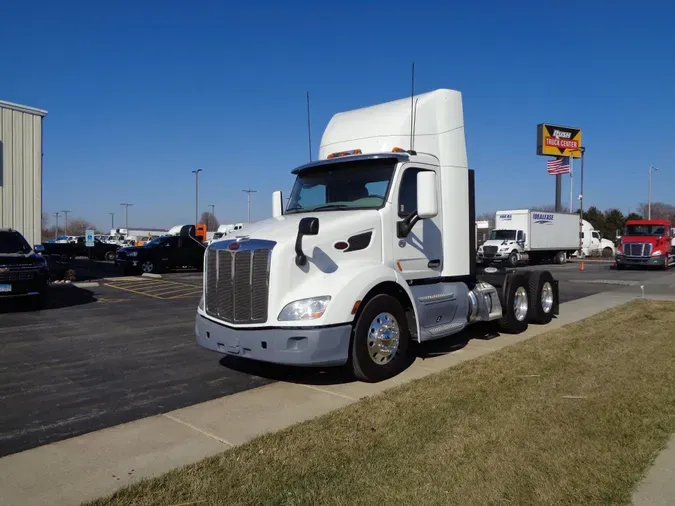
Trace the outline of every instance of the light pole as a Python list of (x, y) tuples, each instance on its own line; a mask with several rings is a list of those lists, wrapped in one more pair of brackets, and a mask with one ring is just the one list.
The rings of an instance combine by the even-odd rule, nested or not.
[(68, 213), (72, 212), (68, 210), (64, 210), (60, 212), (65, 215), (64, 228), (64, 235), (68, 236), (67, 232), (68, 218)]
[(111, 231), (114, 230), (114, 217), (115, 213), (114, 212), (110, 212), (107, 214), (111, 215)]
[(55, 216), (56, 220), (55, 227), (55, 233), (54, 238), (56, 239), (58, 236), (58, 223), (60, 212), (57, 212), (52, 215)]
[(584, 157), (586, 148), (582, 146), (578, 150), (581, 154), (580, 187), (580, 191), (579, 200), (580, 204), (579, 213), (579, 250), (578, 255), (581, 260), (580, 265), (580, 270), (584, 270), (583, 261), (583, 203), (584, 181)]
[(129, 228), (128, 219), (128, 208), (134, 205), (130, 203), (121, 203), (120, 205), (125, 207), (125, 227), (127, 230), (127, 234), (128, 232), (128, 226)]
[(258, 191), (254, 190), (251, 190), (250, 188), (249, 189), (241, 190), (246, 193), (247, 193), (248, 201), (248, 218), (247, 223), (251, 223), (251, 193), (254, 193)]
[(203, 169), (199, 168), (201, 169), (192, 170), (192, 173), (195, 174), (196, 188), (196, 198), (195, 217), (195, 226), (198, 222), (198, 213), (199, 185), (199, 174)]
[(656, 167), (650, 165), (648, 171), (649, 176), (648, 181), (648, 215), (647, 219), (651, 221), (651, 213), (652, 191), (652, 171), (656, 171), (660, 170)]
[(211, 208), (211, 213), (215, 218), (215, 205), (211, 204), (213, 205), (209, 205), (207, 206)]

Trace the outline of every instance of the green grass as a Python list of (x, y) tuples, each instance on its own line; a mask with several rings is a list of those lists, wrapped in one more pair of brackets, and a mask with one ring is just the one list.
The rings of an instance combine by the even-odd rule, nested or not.
[(626, 504), (647, 467), (675, 429), (675, 303), (638, 301), (389, 391), (321, 417), (257, 439), (215, 457), (138, 484), (91, 503), (98, 506), (127, 505), (219, 504), (286, 505), (503, 504), (523, 505), (532, 504)]

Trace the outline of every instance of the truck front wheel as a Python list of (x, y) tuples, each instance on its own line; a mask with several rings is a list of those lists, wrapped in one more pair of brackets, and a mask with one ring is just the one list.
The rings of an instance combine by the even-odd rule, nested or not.
[(410, 335), (404, 309), (396, 298), (385, 294), (381, 294), (374, 297), (366, 304), (358, 318), (354, 328), (350, 353), (351, 365), (354, 376), (361, 381), (370, 382), (378, 382), (394, 376), (405, 368)]
[(514, 250), (509, 256), (507, 260), (507, 263), (509, 267), (514, 268), (518, 265), (518, 255)]

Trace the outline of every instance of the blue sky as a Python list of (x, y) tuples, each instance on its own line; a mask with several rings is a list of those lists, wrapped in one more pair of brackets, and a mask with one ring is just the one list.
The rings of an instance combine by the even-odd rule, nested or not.
[[(290, 191), (292, 168), (307, 161), (305, 90), (311, 92), (314, 153), (331, 114), (408, 95), (412, 60), (416, 65), (416, 90), (422, 92), (445, 87), (463, 91), (469, 163), (477, 172), (477, 212), (554, 203), (554, 178), (545, 173), (545, 158), (535, 155), (536, 123), (545, 122), (582, 127), (586, 147), (585, 206), (629, 208), (647, 200), (647, 168), (651, 163), (661, 169), (654, 177), (653, 200), (675, 203), (675, 159), (672, 148), (675, 138), (675, 4), (664, 0), (636, 3), (600, 1), (533, 2), (338, 2), (127, 1), (44, 1), (4, 3), (0, 11), (0, 99), (48, 109), (45, 122), (43, 207), (46, 212), (68, 209), (106, 229), (110, 225), (109, 212), (116, 212), (116, 226), (123, 225), (121, 202), (132, 202), (130, 226), (165, 226), (193, 221), (194, 214), (194, 177), (190, 170), (200, 166), (200, 208), (213, 203), (221, 223), (246, 219), (246, 187), (254, 188), (252, 218), (261, 219), (270, 216), (272, 190)], [(565, 180), (564, 203), (570, 199)]]

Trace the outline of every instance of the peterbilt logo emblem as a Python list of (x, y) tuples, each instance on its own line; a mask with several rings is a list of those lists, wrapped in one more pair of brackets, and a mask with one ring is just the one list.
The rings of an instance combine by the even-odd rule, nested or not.
[(235, 251), (239, 249), (240, 248), (240, 244), (237, 242), (233, 242), (228, 245), (228, 249), (232, 251)]

